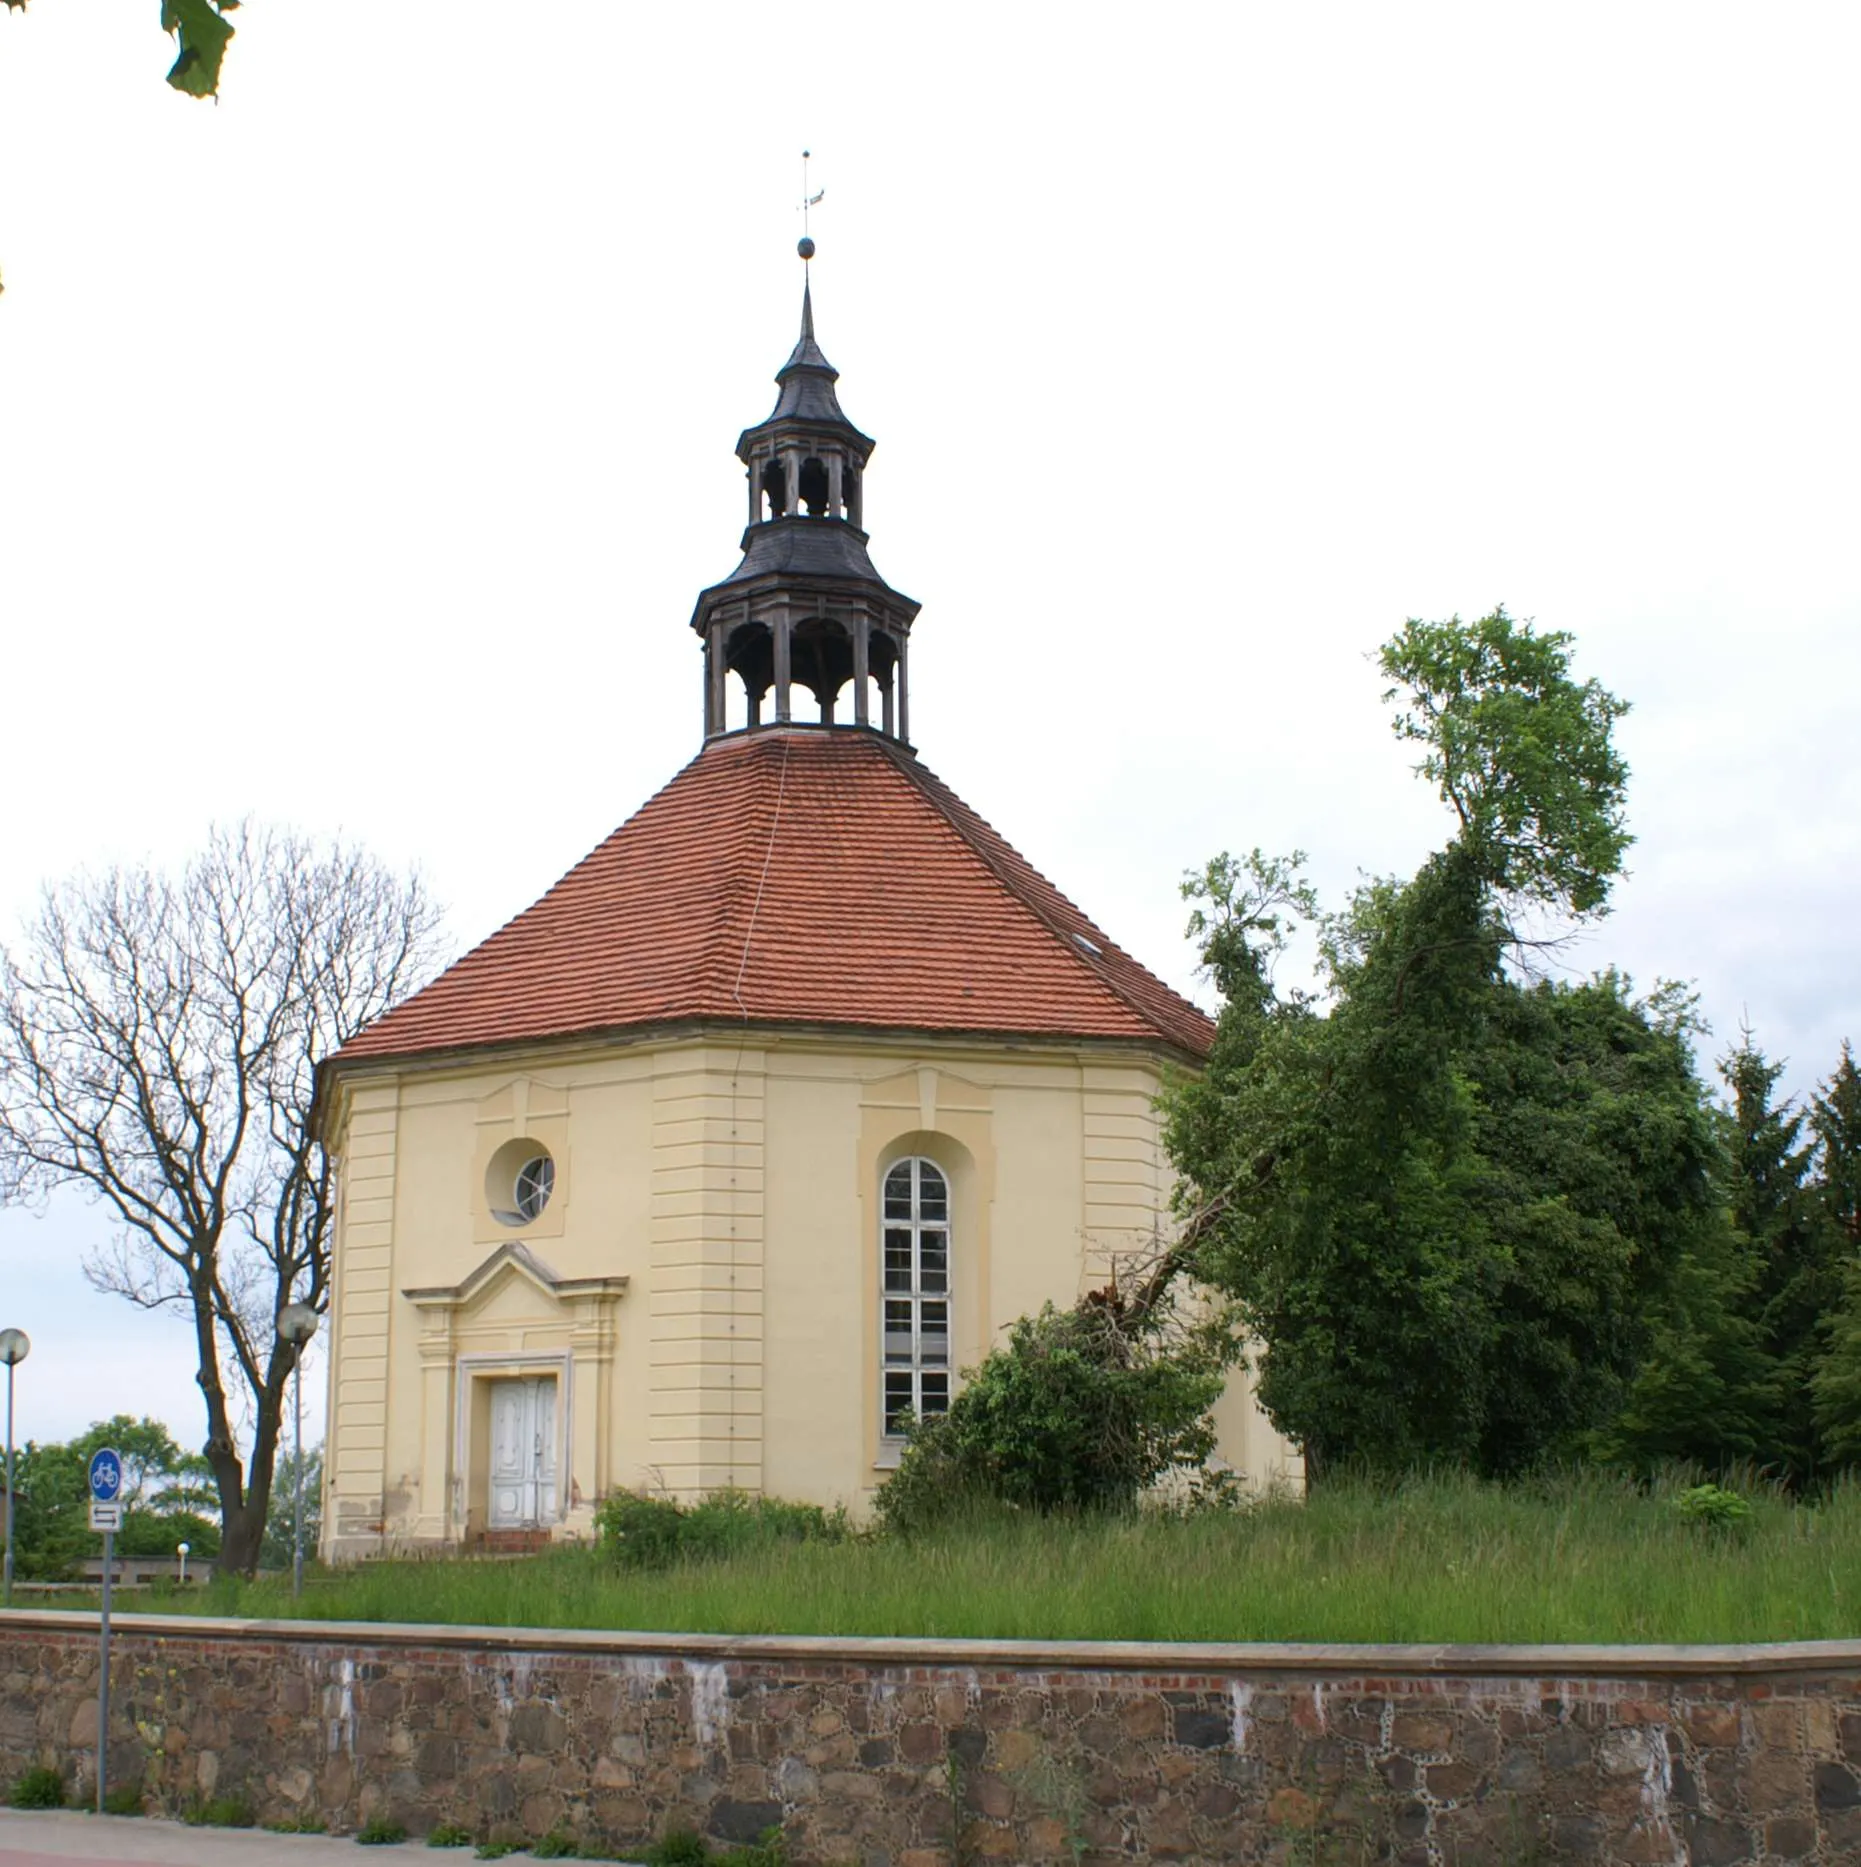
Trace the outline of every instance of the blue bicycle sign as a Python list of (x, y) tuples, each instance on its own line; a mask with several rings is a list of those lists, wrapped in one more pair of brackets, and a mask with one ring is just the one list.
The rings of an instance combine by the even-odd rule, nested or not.
[(90, 1495), (99, 1503), (112, 1503), (119, 1497), (122, 1486), (122, 1462), (119, 1454), (115, 1449), (103, 1448), (95, 1452), (90, 1462), (88, 1476)]

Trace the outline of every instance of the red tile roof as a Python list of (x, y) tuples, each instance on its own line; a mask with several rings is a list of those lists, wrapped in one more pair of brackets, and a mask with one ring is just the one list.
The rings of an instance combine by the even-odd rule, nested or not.
[(869, 732), (794, 728), (719, 738), (537, 902), (345, 1046), (336, 1060), (400, 1056), (699, 1019), (1132, 1040), (1203, 1055), (1213, 1035), (1211, 1020), (1122, 951), (926, 768), (896, 743)]

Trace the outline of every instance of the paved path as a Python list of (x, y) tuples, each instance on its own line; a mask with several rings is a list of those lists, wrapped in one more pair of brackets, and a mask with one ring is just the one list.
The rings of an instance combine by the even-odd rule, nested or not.
[(404, 1848), (358, 1849), (352, 1837), (274, 1835), (258, 1830), (222, 1830), (140, 1818), (101, 1817), (74, 1811), (24, 1812), (0, 1809), (0, 1867), (213, 1867), (358, 1867), (372, 1860), (407, 1862), (407, 1848), (420, 1847), (422, 1861), (468, 1862), (471, 1850), (433, 1855), (415, 1841)]
[[(102, 1817), (73, 1811), (45, 1812), (0, 1811), (0, 1867), (138, 1867), (151, 1862), (173, 1867), (336, 1867), (363, 1867), (367, 1860), (404, 1858), (400, 1849), (359, 1850), (351, 1838), (274, 1835), (262, 1831), (197, 1828), (177, 1823), (136, 1818)], [(470, 1860), (470, 1853), (434, 1857), (422, 1851), (422, 1859)]]

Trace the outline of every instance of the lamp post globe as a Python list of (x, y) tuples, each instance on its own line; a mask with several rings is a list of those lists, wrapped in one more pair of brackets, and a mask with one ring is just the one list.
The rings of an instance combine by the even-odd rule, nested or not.
[(24, 1331), (10, 1327), (0, 1331), (0, 1360), (7, 1368), (7, 1413), (5, 1459), (4, 1546), (3, 1580), (0, 1584), (0, 1599), (10, 1608), (12, 1595), (14, 1567), (14, 1370), (30, 1353), (30, 1338)]
[(303, 1479), (301, 1387), (303, 1350), (318, 1329), (318, 1315), (310, 1305), (295, 1302), (283, 1307), (277, 1318), (277, 1335), (293, 1350), (294, 1474), (293, 1519), (293, 1599), (301, 1597), (304, 1556), (302, 1526), (303, 1512)]

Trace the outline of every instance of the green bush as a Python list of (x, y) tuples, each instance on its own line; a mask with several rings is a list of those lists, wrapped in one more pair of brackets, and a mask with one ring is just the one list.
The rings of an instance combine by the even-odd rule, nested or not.
[(1716, 1529), (1731, 1529), (1745, 1522), (1752, 1514), (1752, 1504), (1738, 1493), (1713, 1483), (1703, 1483), (1687, 1489), (1674, 1498), (1673, 1507), (1678, 1515), (1688, 1522)]
[(56, 1809), (65, 1806), (66, 1790), (63, 1778), (57, 1769), (47, 1766), (36, 1766), (26, 1770), (14, 1783), (8, 1797), (9, 1805), (17, 1809)]
[(426, 1845), (431, 1848), (459, 1848), (471, 1846), (474, 1840), (473, 1831), (461, 1825), (450, 1822), (440, 1822), (426, 1836)]
[(711, 1858), (709, 1846), (701, 1835), (687, 1828), (673, 1828), (646, 1850), (647, 1867), (705, 1867)]
[(381, 1846), (398, 1845), (407, 1839), (407, 1830), (403, 1824), (384, 1815), (377, 1814), (355, 1834), (357, 1844), (365, 1846)]
[(742, 1555), (787, 1542), (843, 1542), (853, 1534), (844, 1510), (751, 1496), (741, 1491), (719, 1491), (688, 1507), (670, 1499), (633, 1492), (616, 1492), (603, 1501), (596, 1518), (600, 1545), (622, 1568), (663, 1569), (679, 1562), (703, 1561)]
[(281, 1834), (318, 1835), (327, 1833), (327, 1823), (317, 1815), (307, 1813), (296, 1816), (286, 1817), (264, 1822), (262, 1826), (266, 1832)]
[(251, 1828), (256, 1826), (256, 1814), (250, 1802), (244, 1795), (234, 1792), (224, 1796), (197, 1800), (183, 1811), (182, 1820), (190, 1825), (223, 1828)]
[(104, 1813), (117, 1816), (140, 1816), (144, 1811), (142, 1782), (138, 1779), (134, 1781), (107, 1785), (104, 1799)]
[(1108, 1291), (1062, 1311), (1050, 1304), (1011, 1325), (1008, 1340), (973, 1370), (947, 1413), (915, 1423), (899, 1467), (879, 1492), (876, 1509), (886, 1530), (907, 1535), (930, 1529), (987, 1502), (1044, 1512), (1128, 1507), (1168, 1470), (1198, 1467), (1213, 1448), (1210, 1413), (1235, 1352), (1232, 1333), (1216, 1319), (1192, 1329), (1173, 1329), (1165, 1317), (1135, 1315)]
[(532, 1844), (529, 1851), (532, 1856), (543, 1859), (569, 1859), (578, 1857), (579, 1849), (575, 1839), (565, 1831), (558, 1829), (551, 1831)]

